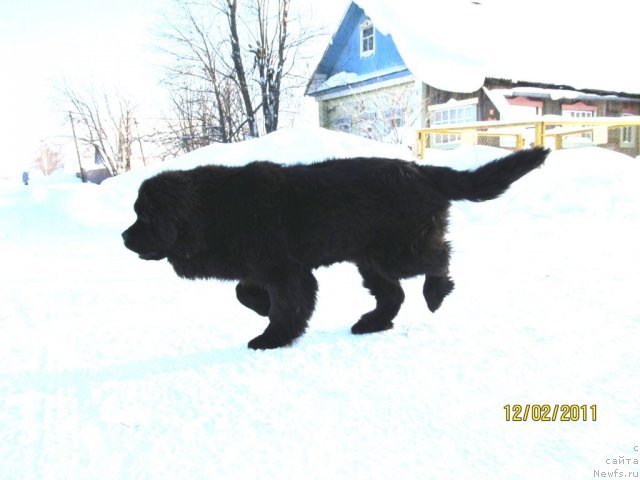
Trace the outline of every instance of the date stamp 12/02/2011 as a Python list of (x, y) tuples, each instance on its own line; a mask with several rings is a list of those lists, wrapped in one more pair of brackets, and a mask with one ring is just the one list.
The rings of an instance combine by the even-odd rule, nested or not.
[(553, 422), (557, 421), (566, 422), (578, 422), (597, 421), (597, 405), (559, 404), (524, 404), (508, 404), (503, 407), (505, 411), (505, 418), (507, 422), (524, 422), (528, 421), (541, 422)]

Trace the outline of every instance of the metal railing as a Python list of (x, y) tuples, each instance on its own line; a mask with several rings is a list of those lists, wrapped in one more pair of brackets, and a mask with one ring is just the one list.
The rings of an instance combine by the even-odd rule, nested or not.
[(417, 130), (418, 140), (418, 157), (424, 158), (426, 148), (445, 148), (461, 144), (488, 145), (516, 150), (531, 146), (544, 146), (556, 149), (574, 147), (578, 145), (596, 145), (621, 151), (637, 157), (640, 153), (639, 143), (640, 137), (640, 116), (629, 116), (627, 117), (603, 117), (572, 119), (566, 119), (555, 117), (542, 117), (529, 121), (508, 122), (498, 121), (488, 121), (421, 129)]

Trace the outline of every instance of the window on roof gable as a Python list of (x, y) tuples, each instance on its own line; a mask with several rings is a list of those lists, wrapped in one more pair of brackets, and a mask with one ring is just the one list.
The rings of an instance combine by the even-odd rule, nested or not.
[(361, 57), (372, 56), (375, 52), (375, 28), (370, 20), (367, 20), (361, 24), (360, 29), (360, 51)]

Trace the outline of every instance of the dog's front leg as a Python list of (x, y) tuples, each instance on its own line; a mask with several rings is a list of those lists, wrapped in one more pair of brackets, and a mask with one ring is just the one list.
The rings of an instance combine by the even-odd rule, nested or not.
[(358, 269), (364, 280), (364, 285), (374, 296), (376, 300), (376, 308), (373, 310), (363, 315), (357, 323), (353, 325), (351, 331), (355, 334), (364, 334), (377, 332), (393, 328), (393, 320), (398, 313), (405, 297), (402, 288), (398, 279), (394, 278), (380, 270), (364, 264), (359, 264)]
[(269, 324), (263, 333), (249, 342), (248, 346), (253, 349), (270, 349), (288, 345), (304, 333), (315, 307), (317, 287), (317, 282), (311, 271), (292, 274), (288, 274), (286, 279), (269, 284), (266, 289), (269, 295), (270, 305), (268, 314)]
[(268, 316), (270, 308), (270, 301), (269, 294), (266, 289), (256, 284), (244, 281), (241, 281), (236, 287), (236, 295), (240, 303), (262, 316)]

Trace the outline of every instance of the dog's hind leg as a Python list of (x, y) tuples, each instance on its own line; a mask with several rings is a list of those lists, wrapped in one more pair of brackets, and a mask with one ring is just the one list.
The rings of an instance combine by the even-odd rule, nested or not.
[(309, 271), (295, 274), (289, 273), (286, 279), (267, 285), (266, 290), (269, 296), (270, 305), (268, 313), (269, 324), (263, 333), (249, 342), (248, 346), (253, 349), (269, 349), (289, 345), (296, 339), (304, 333), (315, 307), (317, 287), (317, 282), (312, 273)]
[(435, 312), (441, 305), (446, 296), (454, 290), (454, 282), (447, 276), (434, 276), (427, 274), (424, 282), (423, 293), (428, 307), (431, 312)]
[(266, 316), (269, 314), (270, 304), (269, 293), (262, 287), (252, 283), (241, 281), (236, 287), (236, 295), (240, 303), (250, 309), (262, 316)]
[(435, 258), (435, 267), (430, 269), (426, 274), (423, 289), (423, 293), (428, 307), (431, 312), (435, 312), (441, 305), (445, 297), (454, 290), (454, 282), (449, 276), (449, 269), (450, 247), (448, 243), (444, 243), (443, 247)]
[(376, 300), (376, 308), (370, 312), (364, 314), (358, 322), (352, 326), (351, 333), (358, 334), (371, 333), (386, 330), (393, 327), (393, 320), (397, 314), (404, 300), (404, 293), (401, 287), (398, 279), (392, 278), (374, 268), (362, 265), (358, 265), (358, 269), (364, 280), (364, 285), (372, 294)]

